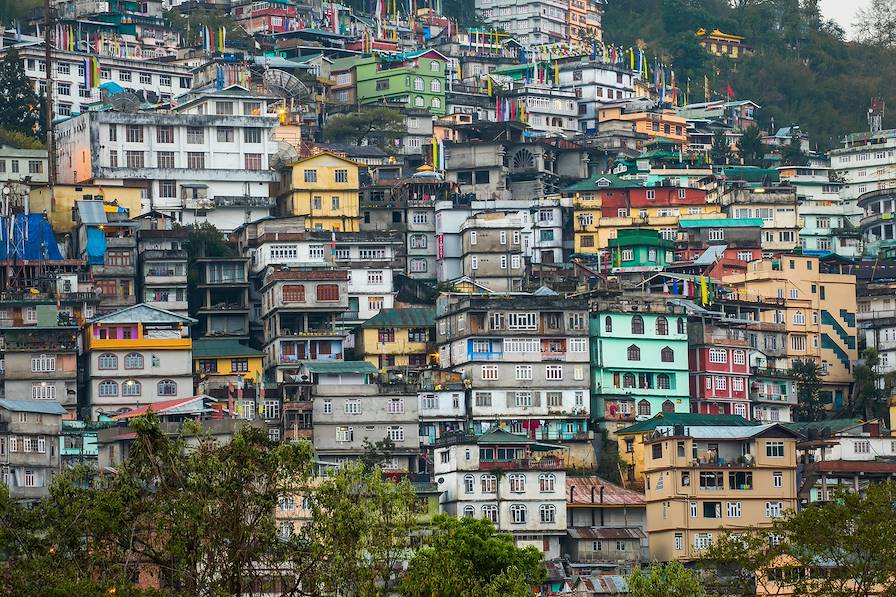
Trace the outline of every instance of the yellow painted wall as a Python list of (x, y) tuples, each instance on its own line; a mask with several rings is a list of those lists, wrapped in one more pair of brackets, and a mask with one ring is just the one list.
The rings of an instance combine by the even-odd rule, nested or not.
[(116, 201), (119, 206), (128, 209), (131, 217), (135, 217), (141, 214), (141, 191), (140, 187), (55, 185), (54, 190), (54, 201), (51, 201), (49, 187), (39, 187), (31, 190), (30, 199), (30, 210), (35, 213), (46, 211), (53, 230), (58, 233), (71, 232), (76, 228), (72, 218), (72, 210), (76, 201), (83, 200), (85, 195), (97, 196), (101, 194), (106, 202)]
[[(180, 338), (144, 338), (144, 331), (141, 324), (133, 324), (137, 329), (137, 337), (128, 339), (101, 339), (94, 337), (94, 331), (97, 325), (93, 324), (88, 327), (87, 346), (88, 350), (149, 350), (153, 349), (162, 350), (168, 349), (173, 350), (192, 350), (192, 340), (189, 336)], [(126, 323), (119, 326), (111, 325), (107, 327), (125, 327)]]
[[(323, 153), (300, 161), (292, 165), (291, 180), (291, 188), (286, 190), (285, 215), (298, 215), (306, 217), (306, 228), (311, 229), (318, 227), (328, 230), (334, 229), (347, 232), (358, 232), (360, 227), (359, 190), (359, 164), (328, 153)], [(305, 182), (305, 170), (316, 170), (316, 182)], [(347, 170), (347, 182), (336, 182), (336, 170)], [(320, 208), (314, 205), (314, 197), (320, 197)], [(333, 197), (339, 198), (337, 209), (333, 207)]]
[(379, 355), (391, 355), (395, 357), (395, 366), (407, 366), (409, 362), (409, 355), (414, 354), (429, 353), (432, 349), (431, 343), (423, 342), (409, 342), (409, 328), (394, 328), (395, 341), (386, 343), (379, 343), (378, 328), (363, 328), (361, 331), (359, 351), (361, 358), (379, 368)]
[[(260, 355), (251, 357), (235, 356), (219, 357), (215, 359), (217, 362), (217, 371), (213, 373), (205, 372), (200, 373), (199, 368), (199, 362), (209, 360), (209, 359), (193, 357), (193, 368), (195, 373), (206, 376), (210, 378), (238, 375), (251, 380), (259, 378), (263, 375), (263, 357)], [(244, 372), (234, 372), (231, 368), (231, 361), (234, 359), (248, 359), (248, 371)]]

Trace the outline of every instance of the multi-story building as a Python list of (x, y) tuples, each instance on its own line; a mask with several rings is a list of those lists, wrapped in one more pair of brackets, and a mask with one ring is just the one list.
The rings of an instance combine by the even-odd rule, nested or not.
[(741, 321), (727, 321), (703, 317), (694, 318), (689, 323), (688, 330), (691, 412), (705, 414), (732, 414), (750, 418), (750, 371), (748, 334)]
[(421, 471), (431, 472), (432, 468), (432, 449), (436, 441), (447, 434), (467, 432), (467, 393), (459, 374), (443, 375), (443, 371), (433, 370), (432, 378), (421, 383), (421, 388), (418, 393), (419, 433), (421, 450), (428, 450), (428, 458), (421, 463)]
[[(191, 89), (193, 75), (188, 67), (169, 62), (163, 62), (148, 58), (126, 58), (99, 53), (95, 54), (100, 70), (100, 83), (113, 83), (153, 103), (169, 101)], [(85, 86), (84, 65), (87, 54), (54, 49), (51, 55), (51, 63), (55, 69), (50, 75), (54, 85), (53, 101), (53, 112), (56, 117), (70, 116), (87, 111), (87, 106), (100, 100), (102, 92), (100, 88), (89, 88)], [(40, 97), (44, 94), (46, 83), (46, 58), (43, 43), (18, 46), (17, 49), (27, 77)]]
[(736, 35), (724, 33), (718, 29), (713, 29), (711, 32), (701, 28), (696, 33), (699, 43), (707, 52), (716, 56), (726, 56), (735, 60), (744, 55), (752, 53), (752, 48), (748, 45), (744, 43), (744, 37)]
[(62, 418), (69, 413), (55, 400), (24, 400), (2, 399), (0, 403), (0, 482), (5, 485), (12, 499), (36, 501), (47, 496), (51, 482), (60, 469), (59, 439), (62, 431)]
[(265, 366), (275, 381), (283, 381), (287, 375), (296, 375), (301, 364), (306, 361), (341, 361), (344, 357), (345, 342), (348, 332), (337, 326), (337, 319), (348, 309), (348, 272), (342, 269), (302, 268), (271, 266), (266, 271), (261, 289), (261, 311), (266, 359)]
[(27, 144), (17, 139), (5, 138), (0, 141), (0, 182), (6, 183), (13, 182), (29, 183), (33, 185), (46, 184), (48, 179), (48, 154), (46, 149), (41, 147), (40, 143), (36, 141)]
[[(648, 140), (654, 140), (659, 138), (672, 140), (683, 147), (687, 147), (687, 122), (685, 118), (679, 115), (677, 111), (661, 109), (651, 103), (641, 101), (617, 102), (597, 106), (597, 125), (598, 129), (620, 125), (646, 136)], [(638, 147), (640, 150), (644, 145)]]
[(840, 195), (843, 200), (850, 202), (869, 192), (890, 189), (896, 185), (896, 128), (874, 132), (853, 133), (845, 136), (841, 147), (830, 151), (830, 166), (832, 171), (843, 184)]
[(125, 186), (103, 187), (87, 185), (68, 185), (56, 183), (51, 190), (48, 186), (31, 189), (29, 200), (31, 213), (46, 213), (53, 230), (58, 234), (71, 233), (75, 232), (78, 224), (78, 211), (76, 207), (78, 201), (101, 201), (106, 205), (123, 208), (132, 218), (141, 213), (141, 197), (143, 189), (136, 186)]
[(859, 196), (856, 202), (857, 207), (863, 210), (863, 216), (860, 221), (860, 229), (865, 241), (865, 246), (868, 253), (877, 255), (883, 249), (891, 248), (896, 242), (896, 226), (893, 221), (893, 214), (896, 210), (896, 188), (887, 188), (885, 189), (868, 191)]
[(297, 377), (306, 387), (313, 401), (313, 443), (318, 457), (325, 461), (338, 463), (359, 458), (367, 449), (367, 444), (387, 443), (387, 460), (381, 463), (383, 469), (389, 471), (416, 472), (419, 450), (417, 402), (416, 389), (404, 383), (378, 384), (376, 367), (365, 361), (321, 362), (306, 361), (300, 364)]
[(507, 292), (521, 290), (525, 268), (522, 243), (522, 221), (513, 214), (498, 212), (478, 214), (467, 218), (461, 227), (463, 275), (496, 292)]
[(499, 532), (512, 534), (518, 547), (533, 546), (543, 552), (546, 560), (560, 557), (560, 545), (567, 527), (565, 462), (561, 450), (526, 437), (500, 430), (493, 430), (478, 436), (459, 434), (447, 435), (436, 442), (433, 469), (434, 478), (443, 490), (440, 501), (442, 511), (450, 515), (488, 519), (494, 523)]
[(689, 413), (689, 392), (687, 316), (682, 308), (667, 305), (665, 300), (629, 295), (617, 302), (600, 302), (592, 307), (590, 319), (592, 384), (592, 398), (591, 411), (595, 420), (600, 421), (608, 433), (612, 434), (626, 422), (648, 418), (659, 413)]
[(196, 291), (198, 304), (192, 308), (198, 319), (198, 336), (203, 337), (228, 337), (236, 339), (247, 339), (249, 335), (249, 318), (251, 308), (249, 298), (248, 259), (243, 257), (203, 257), (196, 260), (198, 281)]
[(508, 0), (476, 0), (475, 8), (482, 16), (489, 30), (499, 28), (511, 35), (524, 46), (553, 43), (566, 41), (568, 28), (567, 19), (569, 8), (569, 0), (526, 0), (521, 3)]
[(185, 316), (188, 315), (188, 299), (187, 254), (184, 246), (189, 235), (189, 230), (179, 227), (175, 228), (170, 218), (162, 218), (149, 214), (139, 219), (140, 227), (137, 231), (137, 253), (139, 266), (138, 285), (138, 293), (143, 303)]
[(402, 370), (418, 370), (429, 366), (435, 359), (435, 310), (431, 308), (404, 308), (383, 309), (377, 314), (360, 325), (356, 333), (355, 352), (358, 358), (369, 362), (379, 369), (398, 368)]
[(759, 218), (763, 219), (762, 230), (762, 249), (766, 255), (782, 251), (790, 251), (799, 245), (801, 225), (799, 220), (797, 197), (794, 187), (778, 186), (780, 187), (738, 187), (727, 189), (718, 197), (724, 213), (731, 218)]
[(591, 467), (595, 458), (588, 426), (589, 411), (588, 396), (588, 316), (583, 302), (552, 296), (524, 295), (509, 297), (442, 294), (437, 305), (437, 335), (441, 367), (461, 373), (472, 389), (468, 411), (471, 432), (480, 433), (496, 427), (539, 440), (561, 442), (568, 447), (571, 464)]
[(637, 74), (629, 69), (619, 65), (605, 64), (598, 61), (579, 62), (562, 62), (559, 67), (559, 80), (560, 88), (575, 93), (578, 105), (578, 124), (579, 132), (587, 134), (597, 133), (598, 111), (601, 105), (621, 100), (626, 100), (634, 98), (634, 78)]
[(770, 526), (787, 512), (796, 509), (796, 445), (799, 435), (777, 424), (745, 427), (685, 427), (681, 425), (658, 428), (653, 436), (645, 438), (646, 462), (645, 469), (646, 479), (645, 492), (649, 554), (652, 561), (693, 561), (725, 533)]
[(295, 29), (297, 22), (297, 10), (295, 5), (291, 5), (283, 0), (267, 0), (263, 2), (248, 2), (233, 6), (231, 13), (238, 26), (244, 30), (248, 35), (253, 36), (258, 33), (274, 34), (283, 33)]
[[(763, 258), (762, 241), (764, 219), (756, 218), (735, 218), (713, 217), (704, 219), (680, 219), (677, 243), (677, 258), (682, 261), (691, 261), (696, 265), (701, 265), (705, 267), (700, 273), (719, 280), (725, 275), (745, 272), (746, 263)], [(713, 257), (709, 263), (704, 255)]]
[(232, 391), (236, 386), (240, 388), (247, 382), (254, 383), (262, 379), (264, 353), (232, 339), (199, 339), (192, 342), (193, 371), (197, 381), (198, 393), (209, 394), (210, 390), (227, 386)]
[(620, 575), (627, 576), (647, 560), (646, 511), (643, 493), (615, 485), (595, 476), (585, 477), (567, 477), (567, 534), (564, 553), (569, 554), (570, 561), (580, 565), (600, 566), (601, 570), (614, 565)]
[(357, 99), (360, 104), (385, 104), (399, 107), (427, 109), (434, 115), (444, 115), (446, 111), (445, 94), (446, 68), (447, 58), (431, 48), (397, 54), (382, 54), (378, 56), (357, 59), (353, 65), (357, 92)]
[(757, 323), (784, 324), (783, 356), (786, 364), (799, 360), (816, 362), (822, 373), (822, 396), (837, 410), (846, 403), (852, 381), (852, 367), (858, 357), (856, 318), (856, 276), (821, 272), (818, 256), (784, 255), (775, 259), (765, 259), (751, 263), (746, 273), (725, 277), (724, 282), (731, 291), (730, 299), (763, 303), (774, 308), (760, 311)]
[(78, 397), (77, 378), (78, 370), (77, 365), (79, 326), (74, 318), (63, 314), (53, 305), (37, 305), (36, 309), (36, 322), (32, 325), (0, 328), (3, 352), (1, 376), (3, 397), (13, 400), (23, 399), (55, 401), (66, 409), (66, 418), (77, 418)]
[(79, 258), (85, 261), (101, 297), (96, 312), (105, 313), (137, 304), (137, 224), (129, 219), (129, 215), (122, 211), (107, 213), (102, 201), (77, 201), (77, 208), (79, 225), (77, 231)]
[(282, 216), (304, 216), (306, 228), (333, 231), (358, 232), (360, 228), (359, 199), (359, 165), (353, 161), (328, 152), (323, 152), (303, 158), (292, 164), (284, 171), (284, 178), (278, 198), (278, 208)]
[(268, 158), (278, 150), (271, 134), (278, 117), (267, 114), (268, 96), (254, 96), (237, 85), (225, 89), (196, 92), (179, 100), (179, 104), (170, 111), (134, 112), (110, 110), (85, 112), (57, 125), (57, 168), (60, 182), (70, 184), (85, 183), (108, 187), (139, 182), (144, 189), (143, 211), (158, 210), (184, 224), (208, 221), (224, 231), (231, 231), (246, 222), (268, 216), (274, 204), (269, 187), (277, 180), (277, 174), (269, 169)]
[(858, 312), (856, 317), (860, 335), (859, 339), (860, 345), (877, 350), (879, 361), (879, 372), (885, 374), (896, 370), (896, 284), (889, 282), (859, 284), (857, 291)]
[(95, 421), (101, 415), (111, 416), (164, 401), (193, 396), (192, 358), (189, 328), (196, 320), (146, 305), (138, 304), (91, 320), (85, 332), (83, 359), (87, 382), (87, 403), (82, 414)]
[[(530, 131), (537, 134), (572, 137), (579, 132), (577, 97), (576, 91), (563, 89), (554, 86), (549, 83), (527, 83), (523, 83), (499, 95), (503, 100), (524, 107), (526, 114), (526, 123)], [(506, 114), (499, 118), (509, 119)]]
[(569, 0), (568, 4), (567, 25), (567, 35), (570, 41), (584, 43), (602, 40), (602, 28), (601, 23), (603, 8), (601, 0)]
[(618, 230), (616, 238), (609, 239), (607, 257), (610, 270), (614, 273), (621, 274), (648, 273), (661, 271), (674, 261), (674, 243), (661, 237), (656, 230), (631, 228)]

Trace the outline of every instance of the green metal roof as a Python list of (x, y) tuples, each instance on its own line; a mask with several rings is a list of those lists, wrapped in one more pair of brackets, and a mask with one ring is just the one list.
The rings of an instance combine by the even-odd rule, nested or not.
[(410, 327), (435, 327), (435, 307), (427, 308), (382, 309), (378, 314), (364, 322), (361, 326), (363, 328)]
[(636, 423), (616, 433), (623, 435), (642, 433), (652, 431), (661, 426), (677, 425), (694, 426), (754, 426), (759, 424), (747, 420), (737, 415), (717, 415), (686, 413), (660, 413), (650, 419)]
[[(583, 180), (573, 184), (563, 189), (563, 192), (568, 192), (591, 191), (605, 189), (637, 188), (644, 187), (644, 182), (633, 180), (626, 180), (611, 174), (601, 174), (589, 179)], [(605, 181), (603, 185), (598, 184), (601, 181)]]
[(763, 221), (761, 218), (714, 218), (710, 219), (682, 219), (678, 221), (681, 228), (723, 228), (746, 227), (762, 227)]
[(797, 422), (781, 423), (781, 425), (804, 436), (806, 435), (809, 429), (821, 430), (829, 427), (832, 433), (837, 433), (863, 424), (863, 419), (855, 419), (836, 419), (808, 422)]
[(193, 358), (212, 358), (235, 357), (263, 357), (264, 353), (232, 339), (199, 339), (192, 342)]
[(534, 442), (524, 435), (510, 433), (501, 429), (494, 429), (483, 434), (476, 439), (477, 444), (515, 444), (528, 445)]
[(326, 374), (353, 373), (357, 373), (361, 374), (368, 373), (372, 374), (377, 372), (377, 368), (372, 364), (366, 361), (339, 361), (333, 362), (303, 361), (302, 363), (311, 373)]
[(674, 242), (662, 238), (657, 231), (650, 229), (620, 229), (617, 234), (617, 238), (608, 240), (608, 247), (624, 247), (645, 245), (666, 248), (674, 248)]

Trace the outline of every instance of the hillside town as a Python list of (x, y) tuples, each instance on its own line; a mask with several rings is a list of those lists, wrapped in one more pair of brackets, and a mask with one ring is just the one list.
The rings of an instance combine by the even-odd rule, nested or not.
[[(844, 136), (831, 151), (819, 152), (799, 123), (762, 124), (762, 107), (723, 80), (685, 81), (648, 49), (605, 44), (601, 0), (475, 0), (479, 24), (470, 27), (442, 13), (441, 2), (377, 2), (365, 10), (333, 2), (166, 0), (94, 2), (58, 0), (1, 31), (4, 68), (18, 68), (43, 109), (32, 136), (0, 132), (0, 480), (13, 500), (33, 505), (48, 497), (55, 478), (78, 467), (113, 476), (134, 447), (135, 422), (150, 414), (172, 435), (191, 421), (225, 444), (243, 427), (260, 428), (272, 443), (307, 443), (321, 471), (377, 455), (377, 465), (389, 481), (407, 480), (435, 514), (489, 520), (498, 532), (540, 552), (547, 575), (531, 594), (550, 596), (628, 595), (631, 574), (653, 563), (693, 563), (731, 530), (769, 529), (790, 513), (835, 501), (842, 491), (861, 495), (896, 472), (896, 236), (896, 131), (883, 128), (884, 103), (868, 96), (868, 128)], [(693, 35), (705, 53), (734, 62), (754, 51), (750, 40), (707, 23)], [(270, 512), (281, 538), (296, 534), (307, 515), (291, 495)], [(215, 11), (217, 25), (190, 20), (200, 11)]]

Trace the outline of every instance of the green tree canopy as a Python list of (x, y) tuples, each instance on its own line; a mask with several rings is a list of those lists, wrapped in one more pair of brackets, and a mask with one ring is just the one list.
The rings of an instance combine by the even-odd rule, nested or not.
[(405, 597), (476, 597), (480, 596), (509, 597), (531, 597), (533, 585), (543, 581), (545, 573), (542, 563), (542, 555), (535, 547), (517, 548), (511, 536), (497, 534), (491, 522), (485, 519), (457, 518), (446, 515), (435, 516), (429, 545), (417, 551), (410, 562), (409, 568), (400, 585), (400, 594)]
[(385, 107), (374, 107), (355, 112), (331, 116), (326, 123), (323, 130), (325, 138), (331, 142), (348, 142), (357, 145), (365, 143), (389, 150), (393, 142), (407, 133), (407, 126), (403, 115), (394, 109)]
[(794, 416), (797, 421), (804, 422), (819, 421), (825, 417), (825, 405), (820, 393), (822, 386), (820, 375), (820, 370), (816, 362), (808, 360), (794, 360), (788, 374), (793, 377), (796, 385), (797, 403), (794, 409)]
[(724, 165), (729, 164), (732, 157), (732, 153), (725, 132), (721, 130), (716, 130), (713, 136), (710, 154), (713, 165)]
[(754, 125), (746, 129), (738, 142), (738, 147), (741, 157), (746, 165), (761, 166), (766, 152), (766, 147), (762, 142), (760, 130)]
[(706, 597), (707, 593), (699, 577), (678, 562), (672, 562), (666, 565), (654, 564), (643, 570), (636, 570), (628, 579), (630, 597)]
[(0, 105), (4, 106), (0, 114), (0, 128), (13, 133), (17, 133), (26, 137), (38, 137), (44, 134), (41, 124), (43, 120), (42, 103), (36, 94), (32, 86), (31, 80), (26, 77), (23, 63), (16, 49), (11, 47), (6, 53), (0, 65)]

